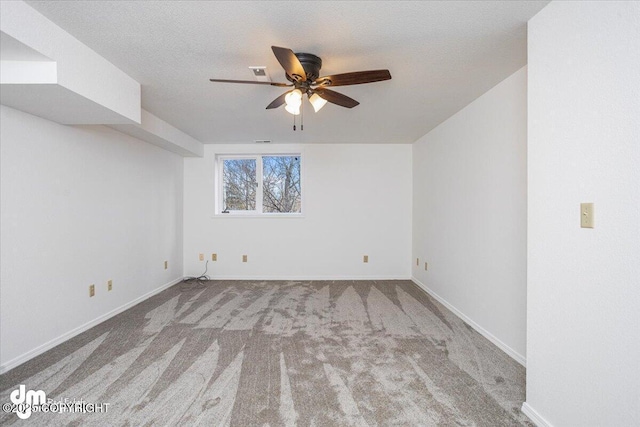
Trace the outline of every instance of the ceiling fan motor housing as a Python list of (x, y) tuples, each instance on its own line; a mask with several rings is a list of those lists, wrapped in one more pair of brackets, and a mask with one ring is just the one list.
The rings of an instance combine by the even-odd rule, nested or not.
[[(307, 53), (295, 53), (296, 58), (297, 57), (306, 73), (306, 77), (307, 81), (312, 82), (318, 78), (320, 74), (320, 70), (322, 66), (322, 62), (321, 58), (315, 55)], [(285, 73), (286, 78), (292, 82), (296, 82), (289, 75)]]

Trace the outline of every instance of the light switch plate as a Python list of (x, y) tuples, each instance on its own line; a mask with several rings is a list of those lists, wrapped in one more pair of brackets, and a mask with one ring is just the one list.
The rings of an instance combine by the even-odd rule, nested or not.
[(580, 219), (582, 228), (594, 228), (594, 203), (581, 203), (580, 208)]

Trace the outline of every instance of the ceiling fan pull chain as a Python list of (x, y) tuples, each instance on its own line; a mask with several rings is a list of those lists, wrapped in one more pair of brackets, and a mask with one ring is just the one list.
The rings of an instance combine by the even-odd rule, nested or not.
[(303, 131), (303, 127), (304, 109), (304, 103), (302, 103), (300, 109), (301, 107), (301, 119), (300, 130)]
[(296, 117), (297, 116), (293, 115), (293, 131), (296, 131)]

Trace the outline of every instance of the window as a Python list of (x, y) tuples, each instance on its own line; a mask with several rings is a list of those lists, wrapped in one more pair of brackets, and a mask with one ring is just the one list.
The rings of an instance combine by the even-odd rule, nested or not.
[(219, 156), (217, 164), (218, 168), (218, 187), (217, 214), (251, 214), (255, 215), (286, 214), (300, 214), (302, 210), (301, 163), (301, 156), (297, 154), (277, 155), (270, 155), (230, 156)]
[(255, 211), (256, 207), (256, 190), (257, 186), (256, 171), (256, 159), (223, 159), (223, 211)]

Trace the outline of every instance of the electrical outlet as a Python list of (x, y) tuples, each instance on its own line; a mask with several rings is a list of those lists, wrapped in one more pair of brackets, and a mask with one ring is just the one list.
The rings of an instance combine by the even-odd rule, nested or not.
[(363, 263), (368, 263), (369, 259), (368, 255), (364, 255), (363, 258)]
[(246, 263), (247, 261), (248, 263), (248, 257), (247, 255), (243, 255), (242, 258), (242, 262)]
[(212, 253), (211, 257), (212, 261), (217, 261), (217, 255), (216, 253)]
[(95, 295), (95, 285), (93, 284), (92, 283), (89, 287), (89, 295), (90, 297), (94, 297)]
[(107, 281), (107, 290), (110, 291), (112, 290), (113, 286), (112, 280), (111, 279)]
[(419, 266), (419, 258), (416, 258), (416, 266)]
[(580, 207), (581, 215), (581, 228), (594, 228), (594, 203), (581, 203)]
[(428, 264), (426, 261), (424, 264), (424, 269), (425, 271), (428, 270)]
[(199, 255), (199, 261), (204, 261), (204, 255), (205, 254), (201, 253)]
[(168, 268), (168, 261), (164, 261), (164, 269), (167, 270)]

